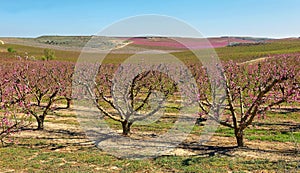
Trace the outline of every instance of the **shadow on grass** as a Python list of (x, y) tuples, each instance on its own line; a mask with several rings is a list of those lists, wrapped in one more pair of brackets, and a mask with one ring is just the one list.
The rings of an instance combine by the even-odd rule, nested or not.
[(73, 147), (86, 148), (91, 147), (95, 147), (95, 145), (88, 139), (86, 137), (84, 132), (76, 132), (69, 130), (58, 129), (56, 130), (42, 130), (42, 131), (32, 128), (23, 128), (22, 131), (32, 131), (32, 133), (37, 132), (42, 132), (48, 134), (52, 134), (48, 136), (47, 135), (32, 137), (19, 137), (18, 141), (20, 139), (21, 143), (16, 144), (19, 146), (27, 147), (31, 148), (46, 149), (54, 150), (66, 148), (71, 146)]
[[(292, 123), (287, 121), (287, 122), (274, 123), (260, 122), (254, 122), (253, 125), (256, 126), (284, 126), (289, 128), (282, 131), (286, 132), (285, 131), (289, 132), (294, 131), (299, 131), (300, 129), (300, 124), (292, 124)], [(275, 127), (273, 128), (268, 129), (271, 131), (276, 131), (279, 129)]]
[(277, 113), (285, 114), (289, 113), (300, 112), (300, 108), (284, 108), (280, 107), (282, 108), (272, 108), (271, 111)]
[[(236, 152), (254, 152), (258, 153), (262, 155), (267, 154), (273, 154), (289, 156), (295, 156), (300, 152), (296, 149), (283, 149), (279, 150), (271, 149), (264, 149), (254, 148), (247, 146), (243, 147), (231, 146), (226, 146), (204, 145), (199, 144), (201, 143), (196, 142), (184, 142), (180, 144), (175, 148), (182, 149), (188, 151), (192, 153), (192, 155), (201, 157), (208, 158), (215, 156), (223, 156), (234, 157)], [(95, 143), (96, 147), (98, 144), (102, 142), (110, 139), (110, 136), (106, 134), (100, 134), (97, 132), (89, 132), (95, 134), (93, 135), (97, 135), (98, 139)], [(167, 145), (171, 146), (176, 145), (176, 144), (165, 141), (159, 141), (156, 146), (156, 143), (151, 141), (151, 145), (147, 146), (150, 148), (152, 147), (154, 149), (159, 146), (167, 146)], [(122, 144), (124, 148), (129, 149), (127, 148), (132, 148), (132, 151), (133, 150), (137, 148), (143, 148), (144, 144), (139, 145), (135, 143), (135, 146), (129, 143), (127, 144)], [(176, 155), (174, 152), (173, 154), (168, 154), (163, 156)], [(132, 155), (135, 156), (137, 155)]]
[(188, 150), (193, 152), (197, 152), (198, 154), (198, 156), (208, 157), (217, 155), (230, 156), (234, 156), (231, 154), (235, 151), (242, 151), (247, 152), (252, 151), (257, 152), (262, 154), (269, 153), (280, 154), (288, 156), (294, 156), (300, 153), (299, 152), (297, 149), (285, 149), (281, 150), (265, 149), (251, 148), (247, 146), (243, 147), (231, 146), (219, 146), (205, 145), (201, 145), (197, 143), (183, 143), (178, 147), (180, 148)]
[[(27, 138), (28, 142), (23, 143), (18, 145), (29, 147), (40, 148), (44, 148), (52, 150), (56, 150), (66, 148), (71, 146), (75, 146), (79, 148), (88, 148), (98, 146), (98, 144), (104, 141), (109, 140), (112, 136), (109, 134), (101, 134), (98, 132), (91, 130), (86, 132), (76, 132), (69, 130), (56, 129), (58, 130), (43, 130), (43, 132), (51, 134), (51, 136), (44, 136), (32, 138)], [(195, 155), (202, 157), (209, 157), (217, 155), (222, 155), (231, 157), (233, 152), (238, 151), (245, 151), (243, 152), (252, 151), (257, 152), (262, 154), (266, 153), (270, 153), (281, 154), (289, 156), (296, 156), (294, 155), (300, 152), (295, 149), (285, 149), (279, 150), (265, 149), (261, 149), (246, 147), (239, 148), (235, 146), (222, 146), (202, 145), (196, 142), (185, 142), (178, 145), (177, 148), (183, 149), (195, 153)], [(287, 126), (295, 131), (300, 129), (300, 125), (289, 124), (287, 121), (283, 123), (256, 123), (256, 125), (266, 126), (281, 125)], [(157, 146), (153, 141), (153, 145), (151, 147), (155, 148), (163, 143), (164, 146), (172, 146), (176, 144), (172, 143), (168, 143), (167, 141), (159, 141), (159, 143)], [(94, 136), (98, 138), (92, 142), (92, 141), (86, 137), (86, 133)], [(123, 148), (124, 147), (140, 148), (144, 145), (136, 146), (138, 145), (132, 146), (129, 144), (124, 144)], [(22, 129), (25, 131), (36, 131), (32, 128)]]

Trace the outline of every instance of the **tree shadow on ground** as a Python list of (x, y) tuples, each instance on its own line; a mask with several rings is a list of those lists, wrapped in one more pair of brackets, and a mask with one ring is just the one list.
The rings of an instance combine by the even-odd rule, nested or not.
[(273, 108), (272, 107), (271, 112), (274, 112), (284, 114), (298, 112), (300, 112), (300, 108), (296, 107), (298, 108), (294, 107), (287, 107), (289, 108), (282, 107), (284, 108), (281, 107), (279, 108)]
[(238, 148), (236, 147), (238, 146), (218, 146), (206, 145), (202, 145), (198, 143), (192, 142), (194, 143), (185, 143), (181, 144), (178, 148), (179, 148), (191, 151), (197, 153), (197, 155), (202, 156), (209, 156), (222, 155), (231, 156), (230, 152)]
[[(294, 124), (296, 123), (292, 123), (287, 121), (287, 122), (274, 123), (260, 122), (256, 122), (252, 124), (255, 128), (255, 126), (262, 127), (264, 126), (269, 128), (267, 129), (270, 131), (278, 131), (282, 133), (292, 132), (296, 132), (300, 131), (300, 123)], [(279, 130), (277, 129), (279, 128), (275, 126), (283, 126), (287, 128)]]
[(60, 129), (54, 130), (44, 130), (42, 131), (31, 128), (23, 128), (22, 131), (26, 131), (39, 132), (39, 131), (45, 134), (50, 134), (52, 135), (48, 135), (29, 137), (18, 137), (21, 139), (26, 141), (28, 140), (32, 142), (21, 143), (18, 143), (18, 146), (28, 147), (30, 148), (47, 149), (54, 150), (61, 149), (69, 147), (78, 147), (78, 149), (83, 148), (93, 147), (95, 146), (86, 136), (84, 132), (76, 132), (69, 130)]
[[(37, 136), (33, 138), (40, 140), (32, 143), (28, 143), (18, 144), (18, 145), (43, 149), (43, 148), (52, 150), (56, 150), (70, 147), (70, 146), (74, 147), (83, 148), (89, 148), (97, 146), (101, 142), (107, 140), (111, 137), (109, 134), (101, 134), (94, 131), (78, 132), (70, 130), (61, 129), (49, 130), (46, 129), (41, 132), (50, 134), (52, 135), (40, 136), (42, 137)], [(291, 156), (295, 156), (300, 151), (287, 149), (280, 150), (264, 149), (260, 149), (247, 147), (239, 148), (235, 146), (224, 146), (206, 145), (202, 145), (197, 142), (182, 142), (177, 148), (183, 149), (195, 153), (196, 156), (205, 157), (209, 157), (217, 155), (232, 156), (232, 153), (236, 151), (241, 151), (248, 152), (252, 151), (260, 153), (269, 153), (282, 154)], [(260, 126), (287, 126), (291, 130), (295, 131), (299, 131), (300, 127), (300, 124), (292, 124), (288, 122), (283, 122), (279, 123), (255, 123), (255, 125)], [(87, 138), (89, 135), (97, 136), (98, 140), (92, 141)], [(24, 128), (23, 131), (36, 131), (35, 129), (29, 128)], [(169, 143), (170, 147), (174, 143)], [(131, 147), (136, 147), (135, 145)], [(155, 136), (152, 137), (155, 138)], [(30, 140), (30, 138), (27, 139)], [(64, 141), (65, 142), (59, 142)]]
[(192, 142), (194, 143), (185, 143), (181, 144), (178, 148), (180, 148), (188, 150), (194, 152), (196, 152), (198, 156), (208, 157), (218, 155), (229, 156), (233, 156), (232, 152), (238, 151), (249, 152), (251, 151), (263, 154), (266, 153), (271, 153), (281, 155), (291, 156), (295, 156), (300, 154), (298, 150), (296, 149), (284, 149), (282, 150), (266, 149), (252, 148), (248, 146), (243, 147), (231, 146), (220, 146), (206, 145), (202, 145), (198, 143)]

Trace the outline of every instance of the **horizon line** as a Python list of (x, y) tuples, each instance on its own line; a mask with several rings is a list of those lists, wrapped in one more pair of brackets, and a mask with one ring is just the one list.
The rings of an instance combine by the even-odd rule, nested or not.
[(173, 37), (178, 38), (248, 38), (246, 37), (251, 38), (270, 39), (281, 39), (296, 38), (300, 38), (300, 36), (293, 36), (279, 37), (261, 36), (243, 35), (226, 35), (212, 36), (198, 37), (180, 36), (168, 36), (150, 35), (138, 36), (134, 37), (117, 35), (115, 36), (96, 35), (80, 34), (44, 34), (46, 35), (30, 36), (0, 36), (0, 38), (36, 38), (45, 36), (52, 37), (58, 36), (56, 37), (81, 37), (79, 36), (88, 37), (96, 36), (103, 37), (122, 38), (128, 38), (147, 37), (154, 37), (171, 38)]

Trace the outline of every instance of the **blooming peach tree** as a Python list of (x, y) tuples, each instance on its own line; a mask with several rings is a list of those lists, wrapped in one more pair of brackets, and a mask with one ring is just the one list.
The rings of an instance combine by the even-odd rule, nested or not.
[[(271, 57), (264, 61), (251, 64), (239, 64), (232, 62), (233, 61), (225, 63), (224, 68), (221, 72), (223, 79), (219, 85), (225, 86), (226, 92), (226, 97), (219, 103), (214, 102), (215, 93), (215, 89), (206, 87), (201, 87), (199, 93), (198, 103), (201, 110), (199, 114), (202, 116), (216, 120), (222, 125), (234, 129), (237, 145), (240, 147), (244, 146), (244, 130), (253, 123), (254, 119), (265, 115), (267, 111), (276, 106), (286, 102), (300, 102), (300, 97), (299, 68), (300, 60), (299, 56), (291, 56), (283, 55), (276, 57)], [(207, 86), (210, 81), (208, 76), (203, 75), (198, 77), (197, 81), (202, 86)], [(219, 109), (223, 107), (224, 111), (211, 115), (209, 112), (210, 109)], [(221, 116), (222, 113), (225, 116)]]

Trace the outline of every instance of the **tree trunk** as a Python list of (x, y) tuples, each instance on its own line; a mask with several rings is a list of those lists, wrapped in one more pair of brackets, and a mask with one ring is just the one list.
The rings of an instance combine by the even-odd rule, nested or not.
[(243, 135), (243, 131), (237, 131), (239, 132), (235, 132), (235, 135), (238, 147), (244, 147)]
[(72, 99), (68, 98), (66, 98), (67, 102), (66, 110), (67, 109), (69, 109), (71, 104)]
[(45, 117), (41, 115), (37, 117), (36, 118), (38, 125), (37, 130), (43, 130), (44, 128), (44, 119)]
[(132, 124), (132, 122), (128, 122), (128, 120), (124, 120), (126, 121), (122, 122), (122, 126), (123, 132), (122, 134), (125, 136), (128, 136), (130, 132), (130, 128)]

